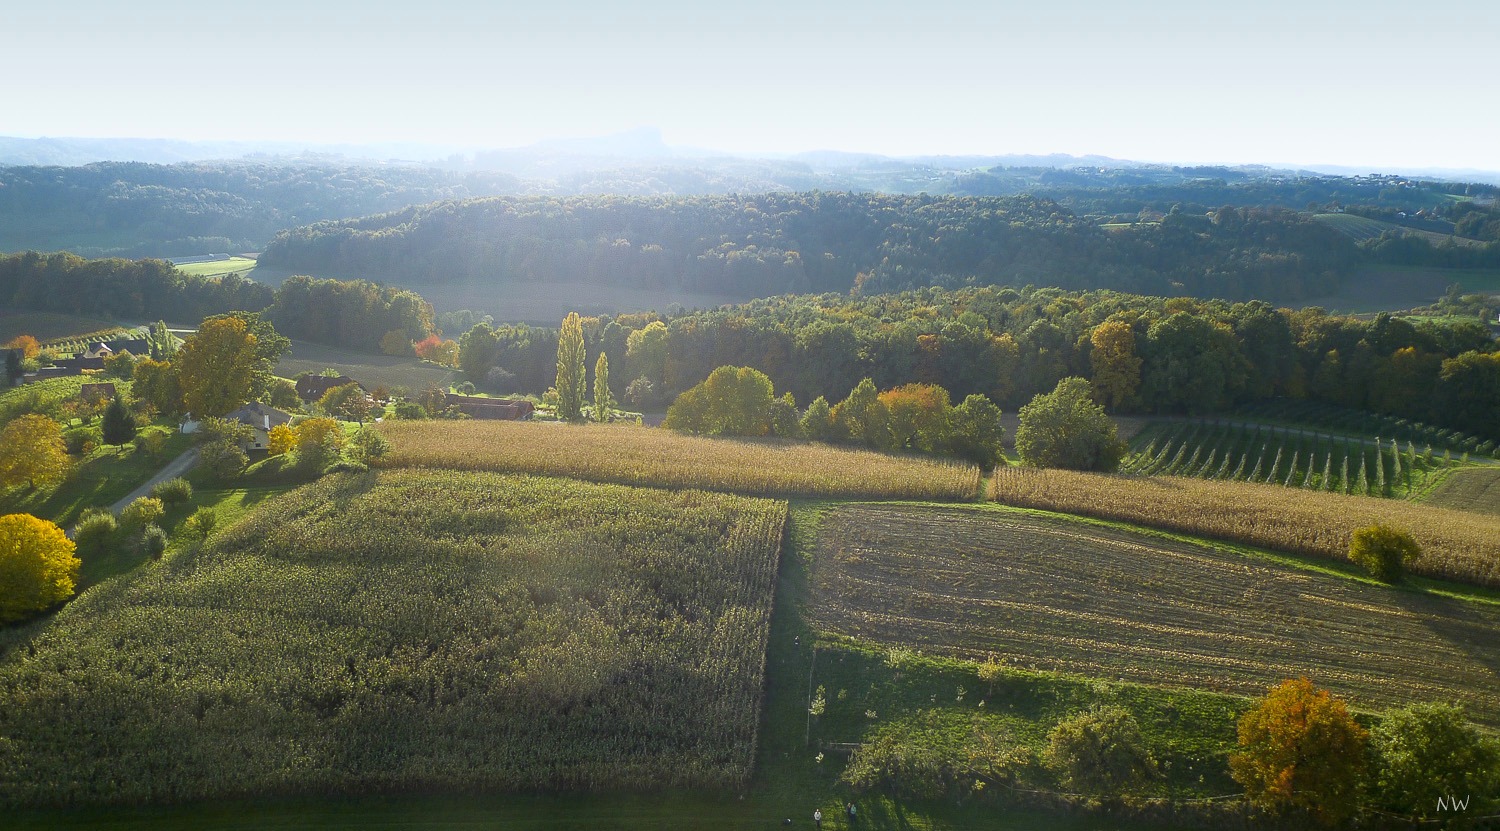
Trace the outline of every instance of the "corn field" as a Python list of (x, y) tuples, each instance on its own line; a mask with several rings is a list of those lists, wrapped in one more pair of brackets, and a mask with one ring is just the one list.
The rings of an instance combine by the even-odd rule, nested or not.
[(1462, 701), (1475, 721), (1500, 728), (1500, 692), (1492, 668), (1500, 662), (1500, 607), (1378, 587), (1247, 558), (1233, 552), (1060, 517), (1046, 517), (967, 506), (865, 505), (841, 505), (819, 518), (809, 611), (820, 629), (896, 648), (1085, 676), (1198, 688), (1254, 697), (1281, 679), (1307, 675), (1364, 708), (1404, 705), (1414, 701)]
[(1431, 577), (1500, 588), (1500, 517), (1428, 506), (1410, 502), (1318, 492), (1241, 482), (1213, 482), (1181, 477), (1152, 477), (1090, 474), (1071, 471), (1003, 468), (991, 479), (990, 498), (1001, 503), (1121, 521), (1296, 553), (1346, 560), (1352, 531), (1379, 522), (1407, 529), (1422, 547), (1423, 554), (1409, 570)]
[(972, 500), (979, 495), (980, 472), (974, 465), (914, 456), (902, 456), (795, 441), (704, 438), (644, 427), (483, 421), (384, 422), (380, 428), (395, 447), (379, 464), (388, 467), (427, 467), (541, 474), (634, 485), (685, 487), (759, 495), (956, 500)]
[(1203, 479), (1254, 482), (1333, 493), (1404, 498), (1423, 492), (1432, 482), (1458, 466), (1449, 453), (1435, 453), (1431, 447), (1380, 438), (1365, 441), (1349, 438), (1302, 433), (1279, 428), (1201, 422), (1158, 424), (1136, 435), (1132, 451), (1122, 466), (1122, 472), (1152, 475), (1173, 475)]
[(397, 790), (598, 789), (743, 786), (754, 762), (773, 586), (786, 514), (785, 503), (694, 491), (671, 492), (497, 474), (390, 471), (330, 476), (266, 503), (199, 551), (187, 551), (86, 593), (0, 659), (0, 804), (68, 805)]

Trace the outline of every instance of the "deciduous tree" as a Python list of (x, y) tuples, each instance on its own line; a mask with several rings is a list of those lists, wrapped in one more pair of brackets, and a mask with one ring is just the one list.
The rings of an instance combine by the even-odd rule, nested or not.
[(1090, 384), (1082, 378), (1066, 378), (1059, 382), (1053, 392), (1038, 396), (1020, 409), (1016, 440), (1016, 448), (1024, 464), (1036, 467), (1050, 467), (1111, 472), (1117, 469), (1126, 447), (1118, 437), (1116, 428), (1101, 406), (1093, 402)]
[(578, 420), (581, 416), (585, 393), (586, 378), (585, 367), (586, 354), (581, 320), (576, 312), (570, 312), (562, 322), (557, 353), (557, 371), (555, 387), (560, 395), (557, 410), (558, 417), (565, 420)]
[(609, 371), (607, 355), (602, 350), (596, 362), (593, 406), (595, 420), (599, 422), (607, 422), (615, 405), (609, 386)]
[(1123, 321), (1108, 320), (1095, 327), (1090, 334), (1090, 362), (1093, 369), (1092, 385), (1099, 402), (1108, 409), (1117, 410), (1132, 399), (1140, 383), (1141, 358), (1136, 354), (1135, 334), (1133, 328)]
[(1421, 554), (1420, 547), (1408, 532), (1382, 524), (1375, 525), (1357, 529), (1352, 533), (1349, 554), (1351, 560), (1364, 568), (1373, 576), (1385, 582), (1395, 582), (1400, 580), (1408, 564), (1416, 560)]
[[(1370, 734), (1376, 762), (1374, 798), (1385, 809), (1426, 820), (1441, 819), (1438, 807), (1440, 799), (1472, 797), (1479, 801), (1490, 799), (1500, 785), (1500, 748), (1495, 741), (1484, 737), (1468, 722), (1462, 708), (1446, 704), (1418, 704), (1387, 712)], [(1489, 805), (1471, 804), (1469, 810), (1477, 814), (1486, 811)]]
[(1334, 825), (1354, 814), (1365, 769), (1368, 732), (1353, 719), (1344, 702), (1317, 688), (1306, 678), (1283, 681), (1242, 716), (1238, 725), (1239, 751), (1229, 757), (1231, 776), (1244, 787), (1251, 801), (1270, 810), (1303, 809), (1328, 825)]
[(52, 419), (39, 415), (26, 415), (13, 420), (0, 431), (0, 489), (24, 484), (35, 487), (58, 483), (66, 477), (70, 464), (60, 426)]
[(53, 523), (27, 514), (0, 515), (0, 623), (11, 623), (72, 596), (80, 562), (76, 557), (74, 543), (68, 539), (63, 530)]
[(252, 398), (259, 360), (256, 354), (257, 338), (247, 330), (244, 321), (234, 316), (206, 320), (200, 329), (184, 343), (173, 363), (177, 368), (183, 396), (183, 406), (196, 417), (223, 416)]
[(668, 410), (664, 426), (680, 431), (709, 435), (766, 436), (771, 430), (771, 411), (774, 395), (772, 382), (764, 373), (749, 367), (725, 367), (716, 368), (705, 381), (681, 394)]
[(1121, 707), (1098, 706), (1062, 720), (1049, 732), (1044, 761), (1058, 774), (1067, 787), (1098, 795), (1120, 795), (1157, 774), (1156, 763), (1132, 714)]

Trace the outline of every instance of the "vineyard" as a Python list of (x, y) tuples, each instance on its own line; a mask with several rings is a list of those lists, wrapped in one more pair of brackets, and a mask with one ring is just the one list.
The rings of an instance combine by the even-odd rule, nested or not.
[(1394, 416), (1347, 408), (1304, 399), (1275, 399), (1244, 406), (1236, 412), (1246, 420), (1318, 428), (1326, 432), (1356, 435), (1371, 438), (1379, 436), (1424, 448), (1431, 445), (1439, 454), (1447, 450), (1451, 455), (1470, 454), (1500, 458), (1500, 448), (1495, 441)]
[(901, 456), (794, 441), (703, 438), (642, 427), (485, 421), (390, 422), (380, 428), (395, 446), (392, 453), (380, 462), (386, 467), (429, 467), (554, 475), (620, 484), (697, 488), (757, 495), (972, 500), (978, 495), (980, 478), (977, 466), (916, 456)]
[(1246, 558), (1242, 554), (1076, 520), (967, 506), (904, 506), (867, 504), (838, 506), (820, 517), (809, 611), (818, 626), (831, 632), (901, 648), (982, 661), (991, 656), (1008, 665), (1152, 684), (1179, 685), (1252, 696), (1283, 678), (1306, 675), (1365, 708), (1425, 701), (1461, 701), (1478, 722), (1500, 727), (1500, 699), (1491, 668), (1500, 663), (1500, 643), (1491, 635), (1500, 625), (1500, 607), (1382, 588)]
[(1220, 422), (1173, 422), (1156, 424), (1136, 436), (1133, 451), (1122, 466), (1122, 471), (1141, 475), (1172, 475), (1204, 479), (1250, 482), (1334, 493), (1390, 497), (1406, 497), (1420, 493), (1462, 461), (1446, 451), (1438, 455), (1430, 445), (1419, 448), (1415, 443), (1317, 434), (1294, 429)]
[(1500, 588), (1500, 516), (1491, 516), (1401, 501), (1305, 491), (1241, 482), (1207, 482), (1186, 478), (1088, 474), (1070, 471), (1006, 468), (997, 470), (990, 484), (990, 499), (1006, 504), (1119, 521), (1346, 562), (1353, 530), (1382, 522), (1409, 530), (1424, 551), (1410, 571), (1428, 577)]
[(772, 593), (786, 504), (696, 491), (668, 492), (516, 476), (396, 471), (331, 476), (265, 503), (199, 551), (185, 551), (130, 577), (99, 585), (29, 634), (17, 631), (0, 662), (0, 804), (79, 805), (378, 791), (742, 787), (749, 775), (756, 748)]

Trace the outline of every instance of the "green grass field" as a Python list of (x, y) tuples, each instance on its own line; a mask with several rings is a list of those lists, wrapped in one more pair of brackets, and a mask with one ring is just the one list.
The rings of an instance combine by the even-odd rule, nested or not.
[(1500, 466), (1472, 468), (1455, 471), (1435, 487), (1424, 497), (1424, 501), (1437, 506), (1468, 511), (1500, 515)]
[(179, 271), (185, 274), (200, 276), (220, 276), (230, 274), (247, 275), (257, 264), (255, 259), (245, 257), (231, 256), (231, 257), (199, 262), (178, 264), (174, 267)]
[(1500, 291), (1500, 270), (1482, 269), (1449, 269), (1419, 266), (1371, 265), (1361, 267), (1345, 278), (1336, 294), (1298, 299), (1294, 305), (1299, 307), (1320, 306), (1333, 313), (1352, 314), (1374, 314), (1382, 311), (1398, 312), (1429, 305), (1441, 298), (1449, 285), (1456, 283), (1462, 285), (1465, 293)]
[(414, 359), (372, 354), (303, 341), (293, 341), (291, 352), (275, 366), (275, 375), (286, 378), (293, 378), (304, 372), (319, 373), (326, 368), (332, 368), (361, 383), (368, 389), (383, 385), (390, 389), (401, 387), (415, 394), (430, 384), (445, 388), (457, 378), (457, 373), (431, 364), (424, 364)]

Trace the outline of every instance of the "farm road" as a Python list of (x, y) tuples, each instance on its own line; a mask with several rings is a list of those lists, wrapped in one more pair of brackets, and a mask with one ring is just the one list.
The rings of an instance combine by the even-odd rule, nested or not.
[(110, 507), (111, 512), (117, 515), (128, 505), (137, 498), (149, 495), (151, 489), (161, 482), (180, 476), (190, 469), (197, 460), (198, 456), (198, 448), (193, 448), (186, 451), (172, 460), (150, 479)]
[[(1367, 437), (1338, 433), (1325, 430), (1283, 426), (1252, 421), (1215, 419), (1189, 416), (1162, 416), (1150, 420), (1155, 422), (1182, 423), (1208, 425), (1216, 424), (1241, 428), (1258, 428), (1268, 432), (1313, 437), (1320, 436), (1335, 440), (1371, 447), (1378, 446), (1389, 447), (1385, 444), (1377, 445), (1376, 441)], [(1496, 464), (1500, 462), (1492, 458), (1471, 454), (1469, 462), (1481, 464)]]

